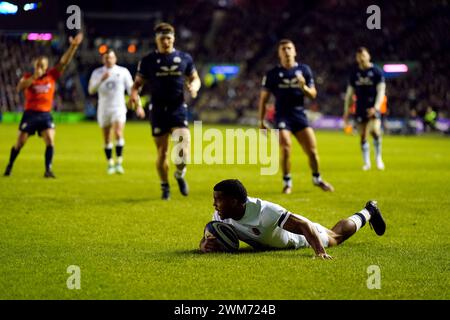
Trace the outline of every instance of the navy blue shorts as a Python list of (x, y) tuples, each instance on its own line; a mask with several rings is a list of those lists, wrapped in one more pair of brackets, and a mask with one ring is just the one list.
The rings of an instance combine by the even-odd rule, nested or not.
[(295, 133), (300, 131), (308, 127), (309, 127), (309, 125), (307, 117), (304, 111), (299, 111), (294, 114), (286, 115), (275, 115), (275, 128), (281, 130), (288, 130), (295, 134)]
[(188, 128), (188, 117), (187, 106), (188, 105), (184, 104), (176, 108), (164, 107), (158, 107), (152, 106), (150, 111), (150, 121), (152, 128), (152, 136), (161, 136), (171, 132), (173, 128)]
[(50, 112), (42, 112), (26, 110), (23, 114), (19, 127), (19, 131), (28, 133), (30, 135), (34, 135), (37, 131), (40, 136), (42, 131), (55, 128), (55, 124), (54, 124), (52, 116)]

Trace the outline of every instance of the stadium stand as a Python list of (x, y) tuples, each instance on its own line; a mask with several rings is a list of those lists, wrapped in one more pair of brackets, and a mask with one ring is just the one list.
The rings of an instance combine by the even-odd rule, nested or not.
[[(202, 77), (206, 76), (209, 64), (216, 63), (239, 64), (241, 70), (238, 76), (226, 81), (219, 81), (203, 86), (199, 98), (191, 103), (196, 117), (212, 121), (235, 122), (255, 117), (262, 74), (276, 63), (276, 42), (283, 38), (291, 38), (296, 43), (300, 60), (310, 65), (315, 73), (319, 96), (309, 107), (326, 115), (342, 115), (343, 97), (347, 82), (349, 69), (354, 62), (354, 52), (357, 47), (363, 45), (369, 48), (375, 62), (395, 62), (408, 63), (410, 70), (408, 74), (387, 80), (388, 117), (408, 117), (413, 109), (420, 114), (429, 106), (438, 112), (438, 118), (450, 117), (449, 68), (449, 43), (446, 38), (450, 25), (450, 9), (447, 1), (432, 1), (426, 2), (415, 0), (405, 2), (379, 1), (382, 12), (382, 29), (368, 32), (356, 32), (355, 28), (366, 28), (367, 13), (361, 10), (361, 2), (356, 0), (308, 1), (271, 0), (259, 1), (257, 6), (250, 0), (230, 1), (191, 0), (178, 3), (167, 1), (163, 4), (142, 4), (138, 12), (123, 14), (123, 5), (120, 1), (85, 3), (82, 8), (85, 12), (84, 22), (87, 27), (87, 38), (74, 66), (61, 81), (56, 101), (56, 110), (82, 110), (94, 100), (86, 94), (87, 80), (93, 68), (99, 65), (99, 46), (103, 44), (116, 49), (119, 57), (119, 63), (128, 67), (133, 74), (140, 57), (153, 48), (151, 27), (158, 21), (165, 20), (173, 23), (177, 28), (177, 47), (192, 54)], [(22, 98), (13, 91), (22, 72), (29, 70), (32, 56), (44, 53), (55, 59), (59, 56), (63, 43), (56, 45), (24, 41), (7, 33), (0, 33), (0, 40), (2, 60), (0, 64), (0, 111), (22, 111)], [(136, 52), (130, 52), (130, 45), (136, 45)]]

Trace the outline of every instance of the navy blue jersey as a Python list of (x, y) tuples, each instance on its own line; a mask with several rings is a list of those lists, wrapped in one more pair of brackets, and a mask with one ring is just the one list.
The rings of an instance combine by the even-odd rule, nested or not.
[(156, 51), (149, 54), (142, 59), (138, 66), (137, 73), (149, 83), (151, 96), (153, 107), (166, 107), (175, 108), (181, 106), (184, 102), (184, 86), (185, 76), (191, 76), (195, 70), (194, 62), (190, 55), (181, 51), (175, 50), (169, 54), (163, 54)]
[(383, 83), (385, 81), (384, 77), (383, 72), (378, 66), (372, 65), (373, 66), (365, 70), (362, 70), (357, 67), (353, 69), (351, 74), (349, 83), (354, 89), (357, 101), (356, 102), (356, 114), (364, 116), (366, 115), (366, 109), (374, 107), (377, 93), (376, 87), (379, 83)]
[(286, 69), (280, 65), (274, 68), (267, 73), (263, 80), (263, 87), (271, 92), (275, 96), (276, 100), (275, 108), (277, 114), (285, 114), (287, 115), (292, 113), (299, 109), (304, 109), (304, 92), (300, 89), (296, 74), (301, 74), (305, 78), (307, 87), (311, 87), (314, 86), (314, 81), (312, 72), (309, 66), (305, 64), (296, 64), (296, 66), (290, 69)]

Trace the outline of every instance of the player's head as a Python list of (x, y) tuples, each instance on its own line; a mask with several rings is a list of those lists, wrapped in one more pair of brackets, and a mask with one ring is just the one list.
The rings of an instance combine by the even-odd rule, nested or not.
[(49, 62), (48, 57), (44, 56), (40, 56), (36, 58), (35, 58), (33, 62), (33, 65), (34, 69), (40, 71), (42, 74), (46, 72), (48, 68), (49, 64)]
[(356, 60), (357, 64), (361, 67), (366, 67), (370, 65), (371, 56), (367, 48), (365, 47), (359, 47), (356, 52)]
[(282, 39), (278, 44), (278, 55), (281, 63), (284, 64), (293, 64), (295, 61), (296, 55), (297, 55), (295, 46), (292, 40), (288, 39)]
[(242, 217), (242, 213), (245, 208), (245, 204), (247, 200), (247, 192), (245, 188), (242, 183), (238, 180), (234, 179), (227, 179), (229, 180), (224, 180), (218, 183), (214, 186), (214, 202), (213, 204), (219, 215), (223, 219), (231, 218), (233, 219)]
[(110, 68), (117, 64), (117, 57), (114, 51), (115, 50), (109, 49), (102, 55), (102, 60), (104, 64), (107, 68)]
[(155, 35), (155, 39), (158, 51), (161, 53), (167, 54), (173, 51), (175, 38), (175, 29), (172, 25), (163, 22), (156, 25), (154, 29)]

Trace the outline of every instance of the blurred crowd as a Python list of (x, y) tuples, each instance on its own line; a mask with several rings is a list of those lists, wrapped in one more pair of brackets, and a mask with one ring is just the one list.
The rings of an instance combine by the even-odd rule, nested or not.
[[(309, 108), (327, 115), (342, 115), (344, 94), (347, 85), (350, 68), (354, 65), (354, 54), (357, 47), (366, 46), (371, 53), (373, 62), (388, 62), (407, 63), (410, 69), (408, 73), (387, 80), (388, 116), (407, 117), (412, 112), (423, 113), (430, 105), (440, 117), (450, 117), (449, 68), (449, 43), (446, 35), (450, 27), (450, 9), (448, 1), (377, 1), (381, 11), (381, 30), (368, 30), (366, 24), (369, 14), (365, 12), (368, 5), (356, 0), (299, 1), (287, 0), (264, 0), (260, 1), (240, 0), (228, 1), (190, 0), (171, 6), (165, 6), (148, 24), (163, 20), (173, 23), (177, 29), (177, 48), (191, 53), (202, 77), (206, 75), (210, 63), (226, 63), (239, 64), (241, 71), (237, 77), (226, 81), (217, 81), (208, 86), (204, 85), (197, 100), (189, 101), (197, 117), (209, 113), (221, 114), (215, 119), (221, 121), (234, 121), (248, 114), (255, 115), (262, 78), (266, 71), (278, 63), (276, 48), (277, 42), (283, 38), (291, 38), (297, 46), (298, 60), (311, 66), (319, 94), (317, 100), (308, 102)], [(30, 69), (31, 57), (44, 53), (56, 58), (61, 52), (60, 48), (0, 36), (1, 55), (0, 68), (0, 111), (21, 110), (22, 100), (14, 91), (16, 83), (23, 72)], [(80, 90), (75, 84), (81, 82), (82, 89), (93, 68), (99, 66), (99, 59), (93, 59), (98, 53), (96, 40), (101, 34), (101, 28), (91, 27), (87, 29), (87, 40), (77, 61), (78, 74), (70, 73), (60, 82), (56, 109), (67, 109), (71, 99), (87, 100), (86, 90)], [(135, 72), (136, 64), (144, 50), (132, 54), (119, 51), (119, 62)], [(151, 25), (146, 32), (132, 34), (140, 48), (140, 43), (145, 43), (145, 50), (152, 50)]]

